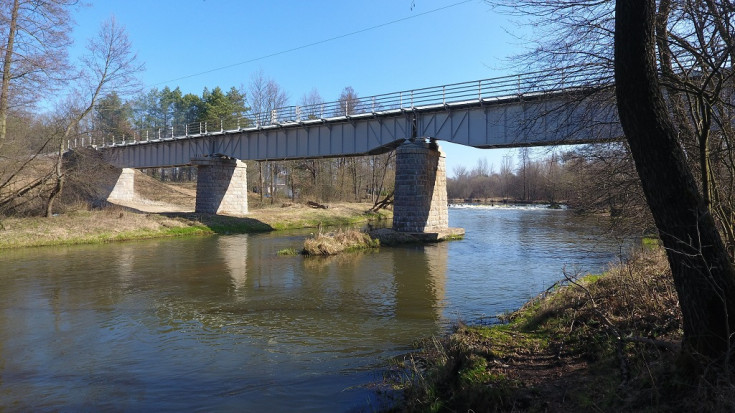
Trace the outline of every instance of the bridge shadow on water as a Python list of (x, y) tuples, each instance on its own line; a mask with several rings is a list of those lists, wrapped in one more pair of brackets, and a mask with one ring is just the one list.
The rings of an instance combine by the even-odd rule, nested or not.
[(249, 233), (274, 231), (273, 227), (266, 223), (256, 219), (245, 217), (237, 217), (220, 215), (196, 213), (192, 212), (164, 212), (159, 214), (173, 219), (180, 218), (200, 223), (218, 234)]

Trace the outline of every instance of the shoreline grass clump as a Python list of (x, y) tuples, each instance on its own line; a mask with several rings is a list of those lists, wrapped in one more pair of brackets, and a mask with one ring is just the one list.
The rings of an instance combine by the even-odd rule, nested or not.
[(286, 248), (278, 251), (277, 250), (277, 255), (280, 256), (297, 256), (302, 254), (302, 252), (296, 249), (292, 248)]
[(348, 230), (339, 230), (328, 233), (320, 233), (311, 238), (307, 238), (304, 242), (304, 255), (321, 256), (335, 255), (340, 253), (375, 248), (380, 247), (380, 241), (372, 238), (367, 234), (357, 230), (352, 229)]

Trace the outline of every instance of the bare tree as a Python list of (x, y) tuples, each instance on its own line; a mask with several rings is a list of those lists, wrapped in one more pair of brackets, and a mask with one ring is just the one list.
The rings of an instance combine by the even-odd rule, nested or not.
[(656, 0), (618, 0), (616, 7), (615, 46), (615, 74), (619, 113), (644, 190), (665, 248), (679, 298), (684, 321), (684, 349), (692, 354), (705, 356), (708, 360), (719, 360), (730, 366), (733, 362), (731, 356), (735, 339), (735, 270), (707, 205), (687, 164), (684, 152), (677, 138), (676, 128), (671, 120), (658, 77), (656, 59)]
[(339, 104), (335, 114), (337, 116), (343, 116), (353, 114), (360, 111), (361, 106), (361, 102), (358, 95), (355, 91), (351, 86), (346, 86), (342, 91), (338, 99)]
[(317, 89), (313, 89), (303, 96), (300, 102), (302, 112), (302, 116), (303, 116), (309, 119), (315, 119), (323, 117), (323, 106), (325, 102), (319, 93)]
[[(262, 69), (252, 75), (250, 83), (248, 87), (249, 94), (246, 101), (255, 117), (253, 120), (254, 124), (259, 125), (266, 123), (278, 122), (273, 117), (273, 111), (278, 108), (286, 106), (288, 102), (288, 96), (278, 83), (271, 79), (265, 76)], [(270, 181), (271, 202), (275, 202), (277, 178), (280, 170), (278, 163), (265, 161), (265, 166), (263, 161), (258, 162), (259, 178), (259, 191), (261, 203), (263, 200), (266, 176)]]
[(67, 46), (71, 43), (68, 36), (72, 22), (69, 13), (70, 6), (78, 2), (74, 0), (48, 0), (44, 1), (24, 0), (13, 0), (0, 3), (0, 30), (7, 34), (2, 49), (2, 84), (0, 90), (0, 148), (5, 143), (7, 132), (8, 112), (13, 107), (22, 107), (34, 103), (41, 97), (53, 92), (61, 79), (67, 79)]
[(289, 97), (286, 93), (276, 81), (270, 78), (266, 77), (261, 69), (252, 75), (248, 88), (247, 103), (253, 114), (261, 116), (254, 120), (256, 124), (261, 124), (272, 121), (270, 117), (271, 111), (277, 108), (284, 107), (288, 104)]
[(547, 0), (519, 0), (512, 3), (492, 2), (502, 9), (532, 22), (535, 47), (519, 59), (527, 68), (588, 71), (590, 80), (614, 80), (620, 117), (649, 206), (667, 251), (684, 316), (686, 349), (713, 358), (726, 358), (731, 346), (735, 323), (730, 315), (735, 309), (735, 292), (732, 265), (722, 241), (735, 254), (734, 202), (735, 165), (732, 161), (733, 83), (733, 3), (727, 0)]
[(88, 42), (88, 53), (82, 60), (84, 67), (79, 76), (80, 80), (72, 95), (63, 105), (61, 122), (65, 124), (58, 143), (58, 151), (54, 174), (55, 184), (49, 196), (46, 208), (46, 216), (51, 217), (53, 210), (53, 204), (64, 188), (65, 176), (63, 168), (63, 155), (66, 142), (73, 134), (81, 122), (94, 108), (98, 98), (113, 91), (123, 95), (131, 94), (139, 88), (136, 75), (143, 70), (143, 66), (136, 61), (137, 57), (133, 50), (124, 28), (118, 25), (114, 17), (102, 24), (97, 37)]

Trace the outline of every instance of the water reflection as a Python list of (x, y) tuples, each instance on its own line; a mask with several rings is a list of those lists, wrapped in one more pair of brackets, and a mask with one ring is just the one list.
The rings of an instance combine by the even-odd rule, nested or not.
[(218, 251), (232, 281), (232, 285), (236, 291), (240, 290), (246, 287), (247, 278), (248, 244), (248, 237), (219, 237), (217, 240)]
[(435, 321), (441, 317), (441, 307), (440, 303), (444, 300), (448, 257), (446, 243), (440, 244), (398, 249), (393, 251), (393, 272), (395, 279), (396, 300), (395, 313), (397, 318), (420, 319)]
[(377, 380), (386, 359), (407, 351), (415, 339), (437, 333), (458, 316), (470, 319), (516, 307), (559, 275), (552, 270), (570, 261), (597, 265), (615, 254), (581, 252), (575, 241), (595, 238), (595, 229), (571, 223), (562, 215), (509, 212), (489, 214), (475, 211), (450, 215), (454, 225), (469, 229), (464, 241), (350, 254), (324, 259), (276, 256), (279, 249), (301, 247), (304, 232), (150, 241), (105, 245), (0, 252), (0, 405), (19, 410), (255, 410), (342, 411), (374, 402), (374, 393), (363, 385)]

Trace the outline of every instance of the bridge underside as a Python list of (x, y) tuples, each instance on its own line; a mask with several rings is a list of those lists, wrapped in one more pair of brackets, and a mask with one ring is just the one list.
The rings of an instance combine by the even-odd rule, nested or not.
[[(288, 123), (240, 130), (128, 143), (102, 149), (108, 162), (123, 168), (141, 168), (197, 165), (203, 178), (197, 187), (197, 212), (242, 215), (247, 213), (247, 188), (244, 164), (238, 160), (281, 160), (354, 156), (383, 153), (398, 148), (396, 155), (397, 168), (394, 217), (394, 228), (407, 232), (428, 232), (447, 228), (446, 189), (443, 159), (437, 145), (426, 143), (427, 139), (446, 141), (479, 148), (501, 148), (598, 142), (616, 140), (622, 135), (614, 106), (604, 101), (588, 98), (581, 91), (552, 94), (526, 95), (522, 97), (494, 98), (419, 107), (408, 110), (397, 110)], [(127, 180), (131, 174), (122, 174)]]

